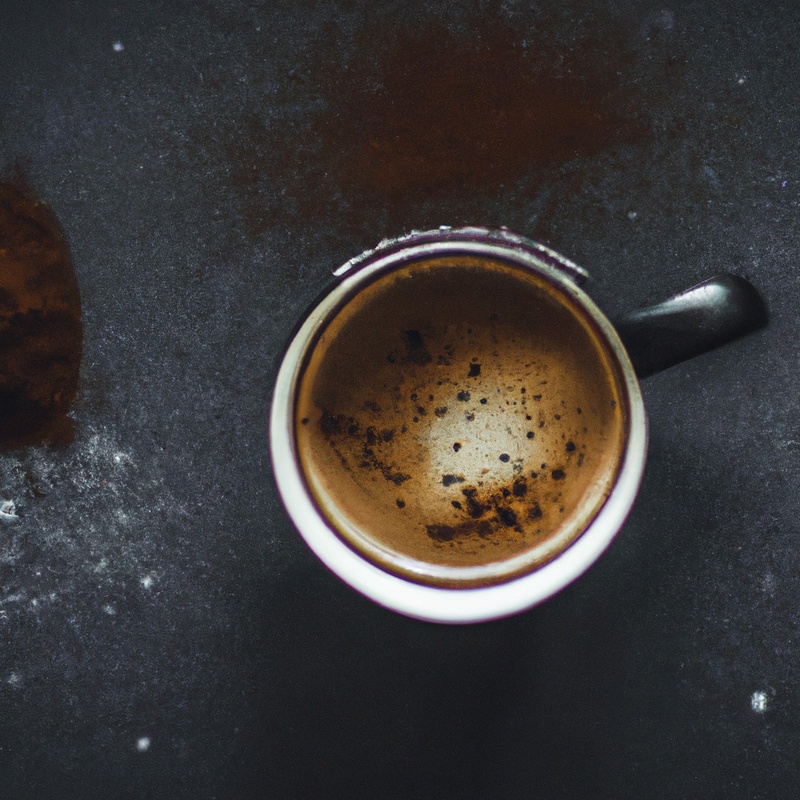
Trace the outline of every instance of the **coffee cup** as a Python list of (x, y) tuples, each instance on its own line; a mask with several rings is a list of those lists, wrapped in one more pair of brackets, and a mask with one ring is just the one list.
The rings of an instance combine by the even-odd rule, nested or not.
[(638, 379), (765, 325), (767, 312), (756, 290), (743, 278), (721, 275), (655, 306), (611, 322), (583, 289), (587, 272), (551, 249), (506, 230), (446, 227), (386, 241), (337, 269), (334, 283), (299, 323), (284, 353), (276, 381), (270, 417), (271, 462), (281, 498), (298, 531), (318, 557), (349, 585), (383, 606), (414, 618), (443, 623), (479, 622), (518, 613), (553, 596), (592, 566), (619, 533), (634, 503), (643, 474), (647, 448), (647, 418)]

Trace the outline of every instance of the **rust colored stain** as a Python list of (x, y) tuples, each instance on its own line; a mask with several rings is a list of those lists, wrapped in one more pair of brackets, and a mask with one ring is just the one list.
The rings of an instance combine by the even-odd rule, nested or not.
[(67, 414), (77, 392), (82, 344), (81, 306), (78, 285), (62, 230), (54, 214), (23, 187), (0, 182), (0, 451), (28, 445), (48, 443), (63, 444), (73, 439), (73, 425)]
[(334, 31), (320, 37), (312, 57), (273, 97), (281, 121), (269, 119), (274, 108), (244, 108), (222, 145), (231, 169), (226, 173), (240, 199), (246, 222), (254, 233), (263, 233), (277, 219), (318, 222), (335, 212), (342, 225), (368, 226), (378, 213), (388, 213), (390, 225), (399, 229), (410, 221), (410, 212), (426, 201), (500, 195), (506, 183), (527, 177), (530, 191), (566, 163), (595, 155), (647, 132), (640, 113), (636, 111), (637, 89), (620, 78), (633, 60), (621, 41), (606, 33), (604, 41), (584, 39), (556, 45), (557, 37), (547, 28), (521, 32), (492, 21), (468, 32), (455, 32), (443, 26), (365, 25), (344, 57)]
[(487, 36), (459, 36), (445, 29), (426, 30), (401, 37), (373, 63), (374, 53), (362, 44), (358, 57), (333, 79), (329, 91), (331, 125), (328, 134), (332, 148), (346, 154), (340, 180), (354, 191), (364, 190), (395, 197), (408, 193), (459, 192), (477, 185), (496, 186), (534, 167), (548, 167), (600, 151), (629, 130), (609, 102), (616, 82), (610, 64), (604, 65), (588, 42), (579, 43), (568, 59), (544, 45), (524, 46), (518, 34), (500, 27)]

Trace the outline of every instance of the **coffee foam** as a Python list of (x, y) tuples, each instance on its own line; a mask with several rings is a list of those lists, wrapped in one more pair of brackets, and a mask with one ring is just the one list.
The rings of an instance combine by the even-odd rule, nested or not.
[(432, 258), (405, 265), (377, 278), (348, 301), (320, 333), (301, 374), (296, 406), (296, 445), (305, 478), (319, 508), (346, 543), (383, 568), (426, 584), (468, 586), (492, 583), (531, 569), (553, 558), (579, 536), (600, 508), (613, 485), (623, 454), (628, 419), (615, 361), (594, 326), (562, 289), (530, 270), (500, 261), (465, 256)]

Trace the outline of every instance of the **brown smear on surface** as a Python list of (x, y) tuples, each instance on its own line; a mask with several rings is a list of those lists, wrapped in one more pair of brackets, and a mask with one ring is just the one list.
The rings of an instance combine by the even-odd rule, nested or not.
[(73, 436), (73, 423), (66, 415), (77, 392), (82, 344), (81, 305), (78, 285), (62, 230), (54, 214), (24, 187), (9, 183), (0, 183), (0, 450), (8, 450), (28, 445), (69, 443)]
[(354, 63), (336, 80), (335, 113), (343, 122), (331, 131), (336, 148), (351, 145), (351, 169), (341, 178), (356, 191), (374, 191), (398, 198), (408, 192), (463, 191), (464, 184), (492, 186), (512, 180), (532, 167), (547, 167), (598, 152), (624, 133), (622, 121), (603, 95), (613, 90), (612, 75), (601, 76), (598, 87), (584, 72), (598, 67), (596, 54), (589, 55), (589, 43), (580, 43), (569, 64), (543, 46), (523, 47), (518, 34), (500, 27), (488, 36), (462, 37), (445, 30), (424, 30), (402, 38), (380, 58), (375, 77), (379, 90), (362, 79), (370, 72), (367, 64)]
[(619, 41), (578, 40), (559, 46), (544, 24), (534, 30), (514, 31), (492, 20), (468, 32), (454, 32), (443, 26), (367, 25), (358, 33), (351, 57), (334, 48), (335, 32), (320, 38), (312, 65), (285, 88), (279, 102), (288, 106), (313, 105), (316, 109), (286, 123), (265, 125), (263, 108), (247, 110), (225, 145), (234, 188), (243, 199), (245, 219), (253, 232), (262, 233), (279, 218), (319, 221), (335, 211), (345, 223), (374, 230), (376, 214), (386, 213), (395, 232), (412, 221), (425, 200), (462, 199), (470, 210), (481, 195), (499, 196), (507, 183), (527, 177), (526, 195), (534, 196), (539, 183), (552, 179), (553, 171), (574, 160), (593, 156), (645, 133), (645, 126), (631, 110), (636, 88), (621, 82), (630, 58)]

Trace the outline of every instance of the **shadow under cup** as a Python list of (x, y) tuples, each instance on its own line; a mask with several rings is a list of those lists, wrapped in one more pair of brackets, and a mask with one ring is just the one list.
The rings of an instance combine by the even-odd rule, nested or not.
[(300, 368), (294, 403), (295, 449), (305, 483), (321, 515), (350, 548), (381, 569), (419, 584), (450, 588), (491, 586), (530, 572), (556, 557), (578, 539), (596, 517), (615, 485), (626, 451), (630, 416), (622, 369), (596, 322), (563, 286), (520, 264), (487, 255), (424, 256), (379, 273), (345, 298), (317, 331)]

